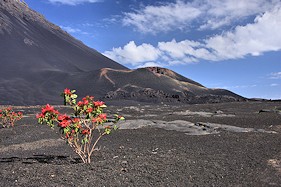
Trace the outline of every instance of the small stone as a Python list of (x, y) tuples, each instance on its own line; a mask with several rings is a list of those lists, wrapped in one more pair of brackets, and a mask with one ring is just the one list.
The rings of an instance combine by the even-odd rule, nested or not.
[(128, 166), (128, 162), (126, 161), (122, 161), (121, 164), (122, 167), (125, 168)]
[(214, 113), (218, 114), (223, 114), (224, 112), (220, 110), (219, 110)]

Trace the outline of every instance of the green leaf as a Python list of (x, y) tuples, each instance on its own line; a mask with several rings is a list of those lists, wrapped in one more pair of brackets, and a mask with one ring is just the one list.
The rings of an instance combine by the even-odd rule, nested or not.
[(76, 99), (77, 97), (77, 95), (76, 94), (72, 94), (71, 97), (72, 99)]
[(111, 133), (111, 129), (106, 128), (105, 131), (107, 135)]
[(89, 141), (87, 137), (86, 137), (82, 139), (81, 142), (83, 144), (87, 143)]
[(117, 124), (116, 126), (115, 124), (113, 127), (114, 130), (117, 130), (118, 128)]
[(63, 129), (63, 133), (65, 134), (70, 131), (69, 127), (67, 127)]
[(100, 108), (104, 108), (108, 107), (104, 104), (100, 106)]

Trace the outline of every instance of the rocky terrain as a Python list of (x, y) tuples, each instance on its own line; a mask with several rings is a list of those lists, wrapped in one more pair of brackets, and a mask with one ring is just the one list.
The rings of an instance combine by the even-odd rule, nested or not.
[[(250, 100), (224, 89), (210, 89), (195, 81), (180, 75), (166, 68), (152, 67), (131, 70), (88, 47), (33, 10), (22, 0), (0, 0), (0, 109), (5, 105), (13, 105), (14, 110), (24, 112), (24, 118), (13, 128), (0, 128), (0, 186), (129, 186), (281, 186), (281, 102), (256, 99)], [(109, 106), (106, 111), (110, 115), (117, 113), (125, 116), (126, 121), (119, 123), (119, 130), (104, 138), (98, 143), (99, 151), (94, 152), (92, 164), (83, 164), (80, 159), (60, 137), (60, 133), (46, 126), (37, 124), (35, 116), (40, 110), (43, 104), (57, 104), (57, 108), (66, 113), (70, 110), (62, 105), (60, 94), (64, 88), (76, 89), (79, 96), (94, 95), (96, 100), (103, 99)]]
[[(105, 112), (111, 113), (117, 112), (126, 116), (126, 121), (119, 124), (120, 129), (101, 140), (98, 146), (101, 150), (94, 154), (92, 163), (88, 165), (83, 164), (79, 158), (60, 137), (58, 133), (47, 126), (36, 124), (35, 113), (40, 112), (40, 106), (16, 107), (14, 109), (24, 111), (25, 117), (14, 128), (0, 129), (0, 186), (147, 186), (281, 186), (281, 102), (236, 102), (230, 103), (183, 105), (129, 105), (125, 103), (121, 106), (111, 105)], [(56, 106), (63, 110), (68, 111), (65, 107)]]

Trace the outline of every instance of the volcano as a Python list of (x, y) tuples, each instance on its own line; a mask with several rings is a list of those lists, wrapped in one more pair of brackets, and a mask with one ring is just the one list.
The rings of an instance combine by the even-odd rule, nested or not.
[(102, 96), (102, 93), (97, 93), (98, 95), (106, 100), (131, 100), (135, 101), (159, 103), (162, 102), (177, 103), (177, 102), (194, 104), (197, 103), (214, 103), (227, 102), (244, 101), (244, 98), (236, 94), (224, 89), (210, 89), (205, 87), (199, 83), (178, 74), (166, 68), (154, 67), (147, 67), (134, 70), (117, 70), (108, 68), (104, 68), (94, 75), (99, 75), (91, 80), (95, 80), (96, 86), (94, 87), (102, 88), (106, 94)]
[(196, 82), (167, 69), (155, 67), (131, 70), (120, 64), (106, 57), (97, 51), (88, 47), (81, 42), (70, 35), (59, 27), (49, 22), (40, 14), (29, 8), (27, 4), (23, 1), (17, 0), (1, 0), (0, 5), (0, 104), (5, 105), (33, 105), (49, 103), (52, 104), (62, 104), (60, 94), (65, 87), (76, 89), (78, 94), (82, 96), (87, 95), (93, 95), (97, 98), (116, 101), (125, 100), (149, 102), (173, 102), (196, 103), (205, 103), (239, 101), (245, 100), (244, 98), (227, 90), (219, 89), (209, 89)]

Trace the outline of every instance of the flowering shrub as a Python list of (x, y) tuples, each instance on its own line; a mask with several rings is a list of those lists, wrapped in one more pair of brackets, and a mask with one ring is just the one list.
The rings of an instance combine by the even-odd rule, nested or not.
[[(64, 104), (70, 106), (73, 110), (73, 114), (70, 116), (66, 114), (62, 114), (52, 106), (48, 104), (44, 107), (42, 109), (41, 113), (36, 116), (40, 124), (46, 123), (48, 125), (53, 129), (56, 123), (59, 128), (63, 139), (65, 139), (68, 143), (80, 157), (84, 163), (90, 163), (92, 153), (96, 150), (96, 146), (100, 139), (104, 136), (110, 134), (112, 130), (116, 130), (117, 128), (116, 123), (120, 120), (124, 120), (124, 117), (115, 114), (115, 120), (109, 120), (103, 110), (106, 106), (104, 102), (100, 101), (95, 101), (93, 96), (88, 96), (84, 97), (81, 101), (76, 102), (77, 95), (75, 94), (75, 90), (70, 90), (66, 88), (62, 94), (64, 98)], [(104, 125), (108, 122), (110, 122), (109, 125)]]
[(9, 107), (5, 108), (1, 110), (0, 111), (0, 123), (4, 128), (6, 127), (10, 128), (8, 127), (13, 127), (15, 122), (21, 119), (23, 115), (22, 112), (17, 112), (17, 113), (13, 111), (12, 107)]

